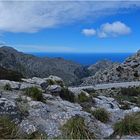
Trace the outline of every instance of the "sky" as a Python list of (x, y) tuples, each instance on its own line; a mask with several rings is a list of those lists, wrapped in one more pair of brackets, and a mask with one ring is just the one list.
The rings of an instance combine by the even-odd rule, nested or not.
[(8, 45), (13, 47), (20, 51), (27, 52), (55, 52), (78, 53), (106, 53), (111, 52), (115, 53), (134, 52), (138, 51), (140, 48), (140, 1), (131, 1), (133, 0), (125, 1), (118, 1), (112, 0), (112, 1), (78, 0), (77, 1), (69, 0), (66, 1), (60, 0), (55, 1), (51, 0), (44, 0), (40, 1), (34, 0), (27, 1), (17, 0), (16, 1), (12, 0), (7, 1), (5, 0), (0, 0), (0, 44)]

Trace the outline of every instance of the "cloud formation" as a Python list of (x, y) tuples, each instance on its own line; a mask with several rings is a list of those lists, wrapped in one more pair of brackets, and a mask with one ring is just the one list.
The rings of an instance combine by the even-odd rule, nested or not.
[(92, 36), (96, 35), (100, 38), (115, 37), (123, 35), (127, 35), (131, 33), (131, 28), (129, 27), (125, 24), (120, 21), (118, 21), (111, 23), (107, 23), (103, 24), (98, 28), (100, 29), (84, 29), (83, 28), (82, 33), (84, 33), (84, 35), (88, 36)]
[(96, 30), (91, 28), (92, 29), (83, 29), (82, 32), (85, 36), (91, 36), (96, 35)]
[(102, 38), (111, 37), (116, 37), (122, 35), (127, 35), (131, 33), (131, 31), (130, 27), (129, 27), (123, 23), (119, 21), (115, 21), (117, 22), (110, 23), (106, 23), (102, 25), (101, 26), (99, 30), (98, 31), (98, 37)]
[[(129, 9), (127, 8), (133, 7), (140, 6), (140, 2), (123, 2), (119, 1), (111, 2), (106, 2), (106, 3), (94, 1), (32, 1), (18, 1), (11, 0), (7, 1), (0, 1), (0, 32), (20, 32), (33, 33), (45, 28), (51, 28), (59, 26), (66, 24), (70, 24), (74, 22), (81, 21), (87, 21), (84, 19), (89, 18), (87, 19), (92, 18), (90, 19), (94, 22), (96, 18), (98, 18), (106, 15), (110, 15), (121, 11), (118, 9), (123, 8), (127, 10)], [(108, 12), (105, 11), (107, 10)]]

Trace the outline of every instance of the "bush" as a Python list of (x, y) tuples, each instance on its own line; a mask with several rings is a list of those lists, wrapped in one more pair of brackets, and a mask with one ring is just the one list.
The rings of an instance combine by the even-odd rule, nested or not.
[(12, 89), (10, 84), (8, 83), (4, 86), (4, 90), (8, 90), (11, 91)]
[(29, 87), (31, 88), (26, 88), (25, 91), (25, 95), (26, 95), (37, 101), (44, 101), (43, 95), (41, 90), (40, 90), (36, 87)]
[(35, 132), (29, 135), (25, 136), (25, 139), (37, 139), (35, 140), (39, 139), (37, 140), (46, 139), (49, 137), (47, 135), (42, 133), (38, 131)]
[(122, 88), (121, 90), (121, 94), (127, 96), (127, 95), (130, 96), (136, 96), (140, 95), (140, 87), (131, 87), (127, 88)]
[(104, 123), (108, 122), (110, 117), (110, 115), (108, 111), (107, 111), (103, 108), (99, 108), (94, 111), (92, 111), (92, 115), (98, 120)]
[(81, 117), (75, 116), (77, 117), (74, 117), (67, 121), (67, 122), (62, 128), (63, 135), (62, 138), (65, 139), (63, 138), (70, 139), (91, 139), (95, 138), (94, 134), (90, 132), (89, 131), (87, 127), (85, 126), (84, 119)]
[(81, 92), (78, 96), (78, 102), (88, 102), (90, 98), (91, 97), (85, 96), (87, 95), (83, 92)]
[(19, 134), (17, 126), (12, 122), (11, 121), (8, 117), (0, 117), (0, 139), (12, 139), (19, 138)]
[(138, 113), (137, 113), (125, 116), (125, 118), (119, 122), (116, 123), (114, 127), (115, 133), (117, 135), (121, 135), (119, 136), (126, 135), (140, 135), (140, 112)]
[(60, 91), (59, 95), (62, 99), (67, 100), (71, 102), (75, 102), (75, 97), (73, 93), (68, 90), (68, 88), (64, 87), (63, 86), (61, 93)]

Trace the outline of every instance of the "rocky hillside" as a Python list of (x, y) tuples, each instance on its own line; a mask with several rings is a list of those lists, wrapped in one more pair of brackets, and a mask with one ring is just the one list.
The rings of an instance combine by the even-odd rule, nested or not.
[(90, 75), (92, 76), (96, 74), (96, 72), (102, 72), (107, 69), (110, 69), (114, 66), (118, 64), (119, 63), (114, 63), (109, 60), (100, 60), (102, 61), (98, 61), (97, 63), (90, 66), (88, 68)]
[[(111, 94), (105, 94), (103, 95), (101, 91), (93, 91), (95, 90), (89, 92), (75, 88), (66, 87), (65, 84), (61, 78), (54, 76), (50, 76), (47, 78), (43, 78), (43, 79), (35, 77), (30, 79), (23, 79), (23, 82), (16, 82), (5, 80), (0, 80), (0, 138), (3, 139), (44, 139), (48, 138), (67, 139), (103, 139), (120, 138), (124, 139), (129, 138), (140, 139), (140, 111), (139, 104), (126, 100), (126, 98), (128, 94), (134, 99), (140, 94), (140, 89), (119, 90), (115, 89), (106, 92)], [(117, 98), (120, 94), (122, 98), (120, 102)], [(135, 92), (135, 95), (131, 94), (125, 91)]]
[(106, 69), (103, 71), (99, 71), (95, 73), (96, 74), (87, 78), (84, 78), (83, 81), (82, 85), (93, 85), (97, 83), (110, 83), (108, 82), (112, 83), (115, 82), (132, 81), (139, 81), (140, 79), (140, 52), (139, 50), (136, 54), (128, 58), (121, 64), (116, 64), (112, 66), (114, 67), (110, 68), (110, 67)]
[(64, 79), (64, 81), (71, 85), (72, 82), (76, 82), (79, 78), (76, 71), (83, 71), (83, 67), (78, 64), (75, 63), (70, 61), (67, 61), (61, 58), (55, 58), (53, 59), (45, 57), (46, 58), (39, 58), (32, 55), (30, 55), (19, 52), (16, 50), (10, 47), (5, 47), (5, 46), (0, 48), (0, 66), (2, 66), (4, 68), (20, 72), (25, 77), (31, 77), (35, 76), (40, 77), (45, 77), (50, 75), (52, 75), (50, 74), (59, 76)]
[(17, 81), (21, 81), (21, 78), (23, 78), (22, 74), (21, 74), (18, 72), (6, 69), (2, 67), (0, 67), (0, 79), (3, 79)]

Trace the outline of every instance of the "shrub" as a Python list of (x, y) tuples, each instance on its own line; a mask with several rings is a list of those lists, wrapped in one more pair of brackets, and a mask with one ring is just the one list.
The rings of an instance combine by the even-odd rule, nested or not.
[(62, 88), (64, 85), (63, 81), (55, 81), (51, 79), (47, 79), (48, 86), (49, 85), (60, 85)]
[(55, 85), (56, 84), (53, 80), (49, 79), (47, 79), (47, 83), (50, 85)]
[(138, 113), (137, 113), (125, 116), (125, 118), (119, 122), (116, 123), (114, 127), (115, 133), (116, 134), (121, 136), (124, 135), (140, 135), (140, 112)]
[(5, 116), (1, 117), (0, 118), (0, 139), (12, 139), (19, 138), (19, 134), (17, 126), (12, 122), (11, 121), (8, 117), (3, 117)]
[(91, 97), (85, 96), (87, 95), (83, 92), (81, 92), (78, 96), (78, 102), (88, 102), (90, 98)]
[(62, 138), (71, 139), (91, 139), (95, 138), (94, 134), (90, 132), (89, 131), (84, 122), (84, 119), (81, 117), (78, 116), (74, 117), (67, 121), (67, 122), (62, 128), (63, 135)]
[(94, 111), (92, 111), (92, 115), (98, 120), (104, 123), (108, 122), (110, 117), (110, 115), (108, 111), (107, 111), (103, 108), (99, 108)]
[(4, 90), (8, 90), (11, 91), (12, 89), (10, 84), (8, 83), (4, 86)]
[(49, 137), (47, 135), (42, 133), (38, 131), (35, 132), (29, 135), (25, 136), (25, 139), (40, 139), (38, 140), (43, 139), (47, 139)]
[(29, 87), (31, 88), (26, 88), (25, 91), (25, 95), (26, 95), (37, 101), (44, 101), (43, 95), (41, 90), (40, 90), (36, 87)]
[(130, 87), (128, 88), (122, 88), (121, 90), (121, 94), (124, 95), (132, 96), (136, 96), (140, 95), (140, 87)]
[(68, 88), (64, 87), (63, 87), (61, 92), (59, 94), (62, 99), (67, 100), (71, 102), (75, 102), (75, 97), (73, 93), (68, 90)]

